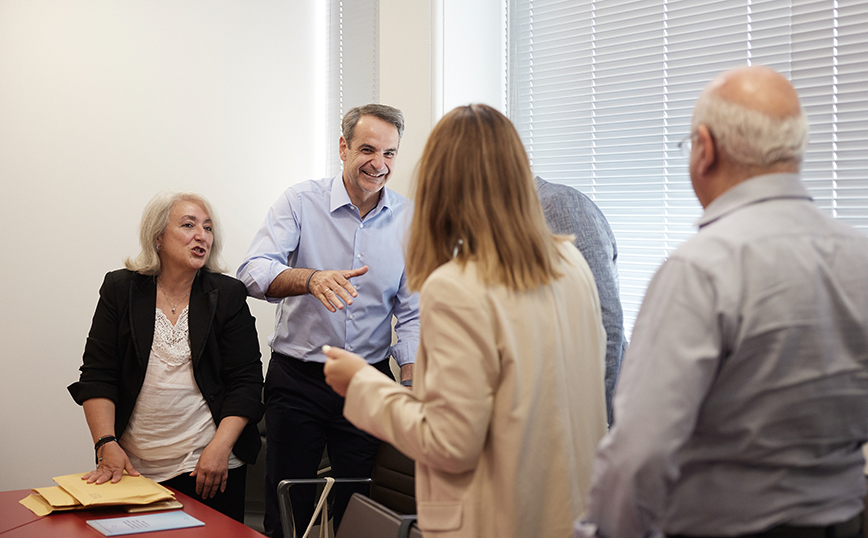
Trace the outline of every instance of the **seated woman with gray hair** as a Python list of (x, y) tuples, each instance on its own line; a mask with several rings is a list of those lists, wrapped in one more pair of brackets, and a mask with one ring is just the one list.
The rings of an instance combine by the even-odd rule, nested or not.
[(187, 193), (162, 193), (153, 198), (143, 212), (140, 228), (141, 252), (135, 260), (126, 259), (126, 268), (106, 274), (85, 348), (79, 381), (68, 387), (76, 402), (82, 405), (95, 446), (97, 468), (83, 477), (90, 483), (119, 482), (124, 471), (133, 476), (141, 474), (188, 495), (237, 520), (243, 521), (246, 463), (254, 463), (261, 446), (255, 426), (262, 414), (261, 392), (263, 381), (258, 340), (253, 318), (246, 303), (246, 288), (241, 282), (222, 274), (218, 260), (222, 239), (216, 216), (204, 197)]

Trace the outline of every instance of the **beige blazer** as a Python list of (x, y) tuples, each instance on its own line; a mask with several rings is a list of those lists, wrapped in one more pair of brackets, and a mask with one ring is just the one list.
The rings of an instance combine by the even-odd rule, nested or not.
[(487, 287), (478, 280), (475, 263), (469, 263), (464, 270), (454, 261), (439, 267), (426, 281), (420, 293), (421, 336), (412, 391), (389, 381), (371, 366), (360, 371), (350, 383), (343, 413), (354, 425), (388, 441), (416, 461), (416, 487), (419, 526), (426, 537), (570, 537), (573, 523), (583, 512), (595, 448), (606, 430), (603, 371), (606, 340), (596, 287), (587, 263), (573, 246), (564, 242), (561, 249), (568, 261), (559, 268), (564, 277), (550, 285), (524, 292), (512, 292), (501, 286)]

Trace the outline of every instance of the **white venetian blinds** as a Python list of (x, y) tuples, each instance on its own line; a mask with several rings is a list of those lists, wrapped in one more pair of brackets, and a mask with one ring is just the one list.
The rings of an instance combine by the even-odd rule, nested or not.
[(817, 202), (832, 214), (868, 232), (868, 3), (853, 0), (828, 1), (792, 2), (792, 59), (790, 63), (791, 75), (809, 119), (811, 140), (803, 168), (803, 174)]
[(677, 149), (677, 143), (688, 134), (693, 103), (705, 84), (723, 70), (748, 63), (768, 65), (790, 77), (800, 94), (811, 127), (811, 142), (802, 173), (818, 204), (832, 214), (868, 232), (868, 3), (854, 0), (796, 1), (786, 0), (617, 0), (599, 1), (551, 0), (508, 0), (508, 111), (525, 143), (535, 173), (549, 180), (569, 184), (591, 196), (606, 215), (618, 241), (622, 301), (629, 333), (649, 279), (666, 256), (695, 231), (693, 224), (702, 212), (690, 185), (686, 160)]
[(335, 175), (342, 169), (338, 153), (338, 141), (341, 134), (341, 120), (344, 114), (355, 106), (379, 102), (379, 0), (329, 0), (328, 29), (329, 34), (328, 97), (328, 124), (327, 135), (328, 175)]

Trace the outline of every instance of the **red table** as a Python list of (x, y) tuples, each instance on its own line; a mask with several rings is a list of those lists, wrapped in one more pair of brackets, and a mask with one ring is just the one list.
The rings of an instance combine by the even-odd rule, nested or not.
[[(135, 515), (129, 514), (118, 508), (104, 508), (80, 511), (58, 512), (40, 518), (18, 502), (32, 492), (28, 490), (0, 491), (0, 538), (98, 538), (104, 536), (86, 524), (86, 520)], [(128, 535), (159, 538), (263, 538), (262, 534), (222, 514), (179, 492), (175, 492), (177, 499), (184, 505), (183, 511), (195, 518), (204, 522), (204, 526), (189, 528)]]

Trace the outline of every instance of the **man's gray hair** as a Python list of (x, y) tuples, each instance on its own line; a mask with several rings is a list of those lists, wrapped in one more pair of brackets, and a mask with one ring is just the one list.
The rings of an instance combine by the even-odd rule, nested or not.
[(183, 201), (191, 202), (201, 207), (208, 215), (212, 222), (212, 234), (213, 240), (210, 253), (204, 267), (207, 271), (220, 273), (224, 271), (219, 258), (222, 248), (222, 231), (217, 216), (206, 199), (198, 194), (181, 192), (162, 192), (153, 197), (143, 211), (139, 232), (139, 237), (142, 250), (135, 259), (128, 258), (124, 261), (127, 269), (151, 276), (158, 276), (161, 271), (161, 262), (157, 245), (157, 239), (163, 235), (167, 228), (171, 211), (176, 203)]
[(404, 118), (402, 112), (397, 108), (381, 104), (368, 104), (363, 106), (353, 108), (344, 115), (342, 122), (342, 134), (347, 146), (350, 146), (354, 134), (354, 130), (361, 116), (368, 115), (376, 117), (395, 126), (398, 132), (399, 142), (403, 134), (404, 128)]
[(719, 148), (741, 165), (767, 167), (777, 163), (790, 162), (800, 163), (808, 141), (808, 124), (803, 110), (800, 105), (799, 115), (782, 118), (770, 116), (744, 106), (727, 101), (712, 93), (700, 97), (695, 107), (691, 129), (692, 134), (700, 124), (706, 125), (711, 132)]

